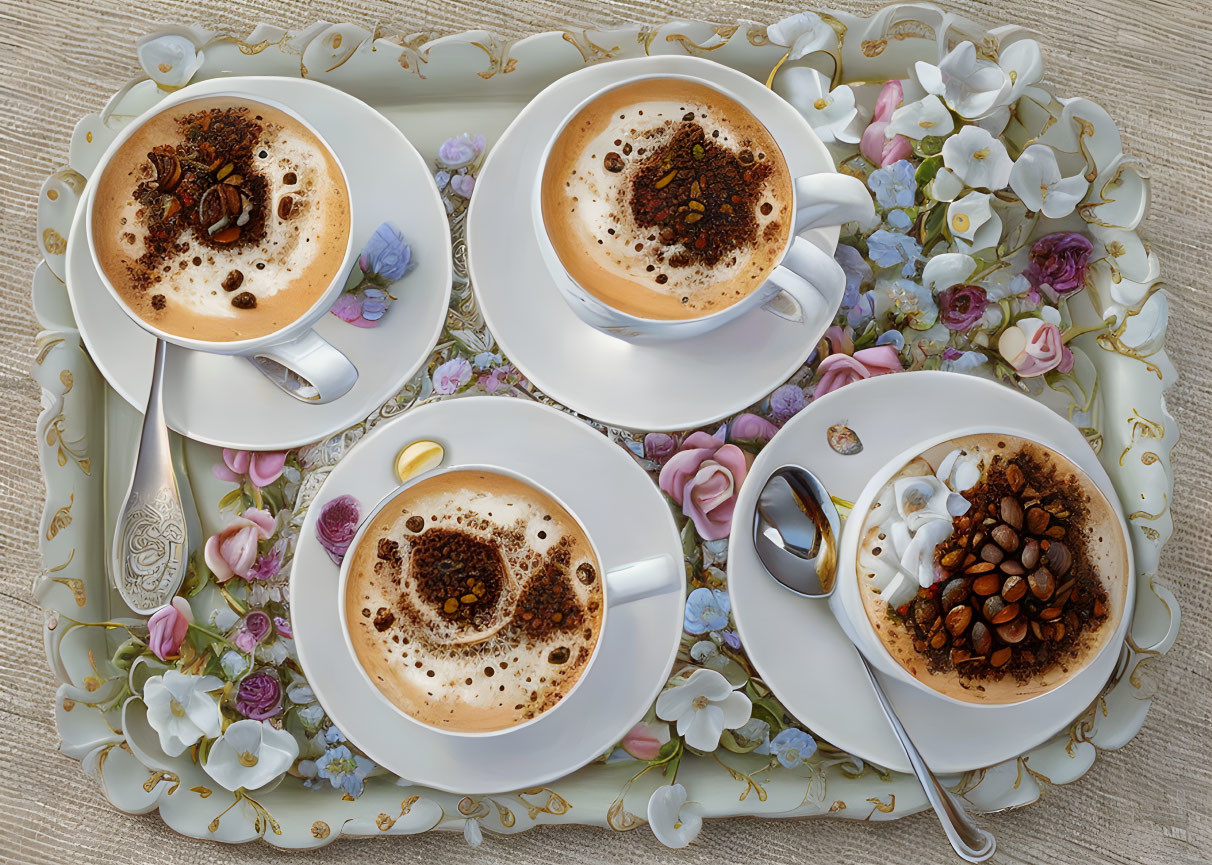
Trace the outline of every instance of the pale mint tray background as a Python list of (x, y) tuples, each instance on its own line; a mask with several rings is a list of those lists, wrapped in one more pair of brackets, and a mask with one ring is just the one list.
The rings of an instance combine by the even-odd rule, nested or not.
[[(691, 9), (661, 4), (520, 3), (509, 7), (416, 5), (406, 18), (387, 4), (281, 4), (220, 9), (166, 1), (152, 8), (0, 3), (0, 103), (7, 119), (0, 137), (0, 230), (4, 284), (0, 358), (9, 392), (1, 436), (11, 445), (0, 466), (0, 505), (8, 518), (0, 528), (2, 633), (8, 650), (0, 664), (0, 706), (10, 732), (0, 750), (0, 803), (8, 817), (0, 827), (0, 861), (107, 861), (268, 861), (269, 852), (259, 847), (224, 850), (181, 839), (155, 819), (130, 818), (110, 810), (74, 761), (55, 754), (51, 681), (40, 658), (39, 615), (27, 591), (38, 561), (29, 544), (41, 506), (41, 487), (30, 443), (38, 391), (25, 377), (34, 331), (25, 294), (34, 254), (33, 205), (37, 181), (62, 161), (71, 125), (135, 72), (131, 41), (160, 22), (202, 20), (244, 30), (261, 19), (292, 27), (323, 17), (396, 32), (451, 32), (479, 25), (508, 37), (567, 24), (604, 23), (626, 19), (657, 22), (684, 14), (700, 18), (774, 20), (793, 8), (774, 4), (704, 4)], [(1199, 342), (1209, 321), (1207, 266), (1198, 267), (1209, 223), (1207, 82), (1197, 78), (1197, 58), (1209, 57), (1209, 24), (1193, 20), (1198, 0), (1185, 4), (1047, 1), (1020, 5), (1013, 17), (982, 3), (954, 3), (955, 10), (988, 24), (1017, 23), (1035, 25), (1057, 90), (1090, 97), (1111, 111), (1125, 137), (1125, 147), (1153, 167), (1154, 204), (1144, 232), (1161, 256), (1173, 302), (1169, 348), (1183, 372), (1183, 382), (1170, 393), (1170, 407), (1188, 434), (1176, 452), (1178, 527), (1163, 560), (1161, 577), (1177, 590), (1188, 616), (1178, 644), (1152, 674), (1159, 694), (1144, 729), (1123, 752), (1104, 755), (1081, 783), (1047, 791), (1044, 802), (1022, 812), (989, 818), (1002, 843), (999, 861), (1206, 861), (1209, 855), (1208, 682), (1207, 616), (1210, 605), (1195, 589), (1209, 585), (1205, 534), (1209, 525), (1208, 348)], [(647, 834), (568, 829), (512, 837), (473, 851), (457, 836), (405, 838), (378, 848), (347, 840), (316, 858), (381, 856), (392, 861), (650, 861), (661, 855), (684, 861), (942, 861), (945, 850), (935, 825), (921, 817), (877, 829), (847, 823), (708, 823), (698, 845), (677, 855), (661, 850)], [(879, 4), (832, 4), (868, 13)]]

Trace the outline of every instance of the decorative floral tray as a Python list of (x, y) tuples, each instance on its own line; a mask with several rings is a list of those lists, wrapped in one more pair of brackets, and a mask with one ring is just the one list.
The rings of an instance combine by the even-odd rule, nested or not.
[[(1147, 173), (1123, 151), (1112, 119), (1088, 100), (1055, 98), (1041, 83), (1039, 48), (1015, 27), (989, 31), (932, 6), (904, 3), (864, 19), (842, 13), (804, 13), (773, 25), (693, 22), (539, 34), (512, 44), (486, 31), (397, 37), (321, 22), (298, 33), (263, 24), (243, 36), (194, 27), (165, 30), (139, 41), (144, 72), (76, 128), (69, 161), (41, 189), (38, 232), (44, 259), (34, 275), (33, 303), (42, 326), (33, 371), (45, 394), (37, 439), (48, 492), (40, 539), (45, 567), (33, 590), (46, 611), (47, 660), (60, 682), (55, 709), (64, 752), (78, 758), (117, 808), (135, 813), (155, 810), (179, 833), (231, 842), (262, 838), (279, 847), (316, 847), (341, 836), (460, 830), (475, 844), (483, 831), (511, 834), (539, 824), (582, 823), (629, 831), (649, 820), (661, 841), (676, 846), (692, 839), (703, 817), (833, 815), (862, 820), (891, 820), (926, 807), (917, 782), (832, 748), (790, 717), (754, 672), (730, 624), (720, 524), (665, 466), (691, 460), (694, 446), (720, 452), (716, 464), (743, 477), (743, 461), (809, 399), (859, 378), (911, 368), (941, 368), (999, 378), (1045, 402), (1080, 428), (1109, 472), (1128, 514), (1139, 577), (1136, 611), (1120, 663), (1102, 695), (1058, 736), (1012, 761), (943, 780), (979, 811), (993, 811), (1032, 803), (1045, 785), (1080, 778), (1102, 750), (1121, 747), (1139, 731), (1151, 701), (1145, 662), (1167, 651), (1178, 628), (1174, 595), (1156, 581), (1159, 553), (1170, 534), (1171, 448), (1178, 433), (1163, 396), (1176, 375), (1162, 348), (1168, 309), (1156, 258), (1135, 233), (1148, 204)], [(646, 54), (692, 54), (733, 66), (773, 86), (807, 116), (844, 170), (868, 181), (882, 221), (844, 231), (838, 257), (851, 281), (837, 323), (810, 363), (767, 399), (721, 427), (687, 437), (598, 428), (633, 454), (671, 496), (683, 533), (691, 588), (674, 687), (699, 667), (726, 678), (748, 705), (748, 723), (715, 733), (718, 744), (683, 741), (660, 706), (610, 754), (550, 786), (491, 796), (463, 797), (410, 786), (349, 750), (311, 695), (293, 654), (286, 582), (294, 535), (328, 470), (373, 426), (419, 403), (474, 392), (546, 401), (498, 352), (483, 325), (466, 275), (463, 218), (483, 149), (539, 89), (582, 66)], [(193, 622), (171, 607), (153, 625), (128, 613), (106, 578), (107, 536), (131, 466), (138, 415), (105, 384), (83, 347), (63, 284), (66, 237), (89, 173), (122, 123), (189, 81), (230, 74), (307, 76), (347, 91), (380, 109), (431, 160), (450, 215), (456, 278), (446, 329), (427, 368), (362, 424), (281, 458), (227, 452), (180, 441), (179, 468), (188, 471), (207, 535), (240, 532), (234, 515), (263, 508), (274, 520), (240, 577), (223, 582), (199, 563), (186, 588)], [(174, 759), (159, 748), (151, 705), (176, 671), (215, 675), (228, 720), (264, 721), (263, 760), (284, 736), (286, 773), (248, 793), (220, 769), (231, 742), (206, 736)], [(1025, 213), (1043, 210), (1050, 234)], [(367, 320), (384, 313), (361, 298)]]

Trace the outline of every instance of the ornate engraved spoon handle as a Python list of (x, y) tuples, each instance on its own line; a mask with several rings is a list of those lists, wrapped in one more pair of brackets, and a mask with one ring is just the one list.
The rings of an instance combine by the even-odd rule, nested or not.
[(188, 534), (186, 517), (173, 464), (169, 435), (163, 412), (163, 377), (166, 353), (166, 342), (157, 340), (152, 378), (131, 485), (119, 512), (111, 556), (111, 570), (117, 588), (128, 606), (137, 613), (149, 614), (170, 601), (183, 581), (187, 566)]

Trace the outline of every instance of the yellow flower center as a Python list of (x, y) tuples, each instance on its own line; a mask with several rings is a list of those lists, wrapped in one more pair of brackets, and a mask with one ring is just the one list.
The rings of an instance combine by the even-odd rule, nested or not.
[(952, 226), (955, 231), (960, 232), (967, 231), (970, 225), (969, 217), (965, 214), (961, 213), (956, 213), (952, 219)]
[(1016, 70), (1010, 70), (1008, 74), (1009, 79), (1013, 85), (1017, 80), (1017, 74), (1018, 74)]
[(694, 698), (692, 702), (692, 707), (697, 710), (701, 710), (706, 708), (710, 702), (707, 697), (701, 695)]
[(1049, 191), (1049, 189), (1047, 185), (1041, 183), (1040, 188), (1040, 193), (1041, 199), (1045, 199)]
[(186, 713), (184, 707), (175, 697), (170, 700), (170, 711), (173, 716), (179, 718), (185, 717)]
[(243, 751), (238, 755), (238, 759), (241, 765), (247, 767), (252, 767), (258, 764), (258, 757), (250, 752), (248, 751)]
[(934, 121), (924, 119), (924, 120), (919, 121), (918, 125), (923, 128), (928, 129), (932, 128), (936, 125)]
[(983, 148), (978, 150), (973, 153), (973, 158), (978, 160), (982, 160), (989, 155), (989, 148)]
[(813, 107), (817, 110), (823, 110), (829, 105), (829, 101), (826, 98), (822, 97), (814, 100)]

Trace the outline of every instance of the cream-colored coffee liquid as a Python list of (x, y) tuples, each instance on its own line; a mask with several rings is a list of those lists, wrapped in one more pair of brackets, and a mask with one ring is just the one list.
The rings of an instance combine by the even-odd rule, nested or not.
[[(611, 307), (638, 317), (664, 320), (698, 318), (729, 307), (759, 287), (782, 257), (793, 221), (791, 179), (781, 152), (764, 126), (740, 104), (709, 87), (680, 79), (648, 79), (611, 90), (581, 111), (558, 136), (545, 165), (541, 193), (543, 221), (552, 244), (565, 268), (580, 286)], [(752, 238), (711, 264), (694, 258), (679, 264), (691, 243), (669, 242), (654, 225), (639, 224), (632, 206), (637, 180), (643, 171), (656, 172), (644, 187), (653, 189), (674, 170), (668, 189), (680, 188), (674, 225), (708, 226), (723, 219), (752, 220)], [(710, 198), (725, 180), (722, 171), (704, 168), (694, 157), (666, 160), (667, 169), (651, 167), (681, 129), (702, 129), (703, 143), (752, 160), (769, 174), (735, 201)], [(697, 201), (711, 206), (695, 214)], [(735, 208), (726, 218), (721, 208)]]
[(571, 690), (587, 666), (598, 639), (603, 616), (602, 574), (584, 530), (557, 502), (522, 481), (485, 470), (455, 470), (423, 480), (403, 491), (377, 514), (352, 555), (346, 590), (346, 622), (358, 660), (384, 695), (410, 717), (436, 728), (462, 732), (482, 732), (507, 728), (534, 717), (557, 703)]
[[(350, 227), (349, 194), (341, 171), (329, 149), (307, 128), (280, 110), (257, 102), (224, 96), (189, 100), (153, 116), (120, 147), (100, 177), (93, 205), (93, 237), (104, 274), (130, 308), (151, 325), (176, 336), (209, 341), (235, 341), (263, 336), (285, 327), (309, 311), (338, 275), (348, 243)], [(138, 186), (159, 183), (148, 154), (161, 145), (190, 147), (184, 118), (210, 111), (217, 119), (238, 108), (262, 130), (244, 156), (249, 167), (245, 173), (228, 172), (223, 180), (238, 179), (237, 187), (250, 188), (254, 177), (264, 178), (264, 235), (254, 241), (246, 237), (226, 245), (203, 242), (196, 227), (187, 227), (179, 234), (179, 248), (151, 263), (145, 259), (151, 216), (173, 206), (171, 193), (164, 193), (152, 204), (141, 203), (133, 197)], [(217, 172), (198, 165), (197, 174), (206, 188), (222, 182)], [(239, 308), (232, 299), (244, 292), (255, 297), (255, 308)], [(223, 282), (236, 270), (240, 275), (238, 289), (225, 291)], [(214, 159), (237, 159), (242, 155), (218, 153)]]
[[(954, 439), (934, 447), (914, 459), (888, 481), (865, 520), (857, 567), (860, 593), (869, 622), (890, 653), (907, 672), (936, 691), (959, 700), (976, 703), (1002, 704), (1019, 702), (1051, 690), (1085, 667), (1112, 637), (1125, 609), (1129, 571), (1126, 546), (1118, 518), (1108, 500), (1093, 482), (1067, 458), (1039, 444), (1011, 435), (975, 435)], [(1088, 559), (1108, 596), (1108, 617), (1095, 631), (1084, 630), (1074, 656), (1058, 663), (1026, 681), (1019, 681), (1011, 674), (997, 679), (964, 677), (953, 670), (933, 673), (915, 647), (910, 631), (889, 616), (887, 605), (873, 585), (874, 573), (866, 563), (876, 549), (889, 544), (880, 527), (881, 509), (895, 508), (889, 493), (897, 479), (934, 474), (943, 458), (958, 447), (985, 465), (995, 454), (1010, 458), (1025, 450), (1039, 465), (1055, 467), (1057, 480), (1077, 479), (1089, 517), (1082, 529)]]

